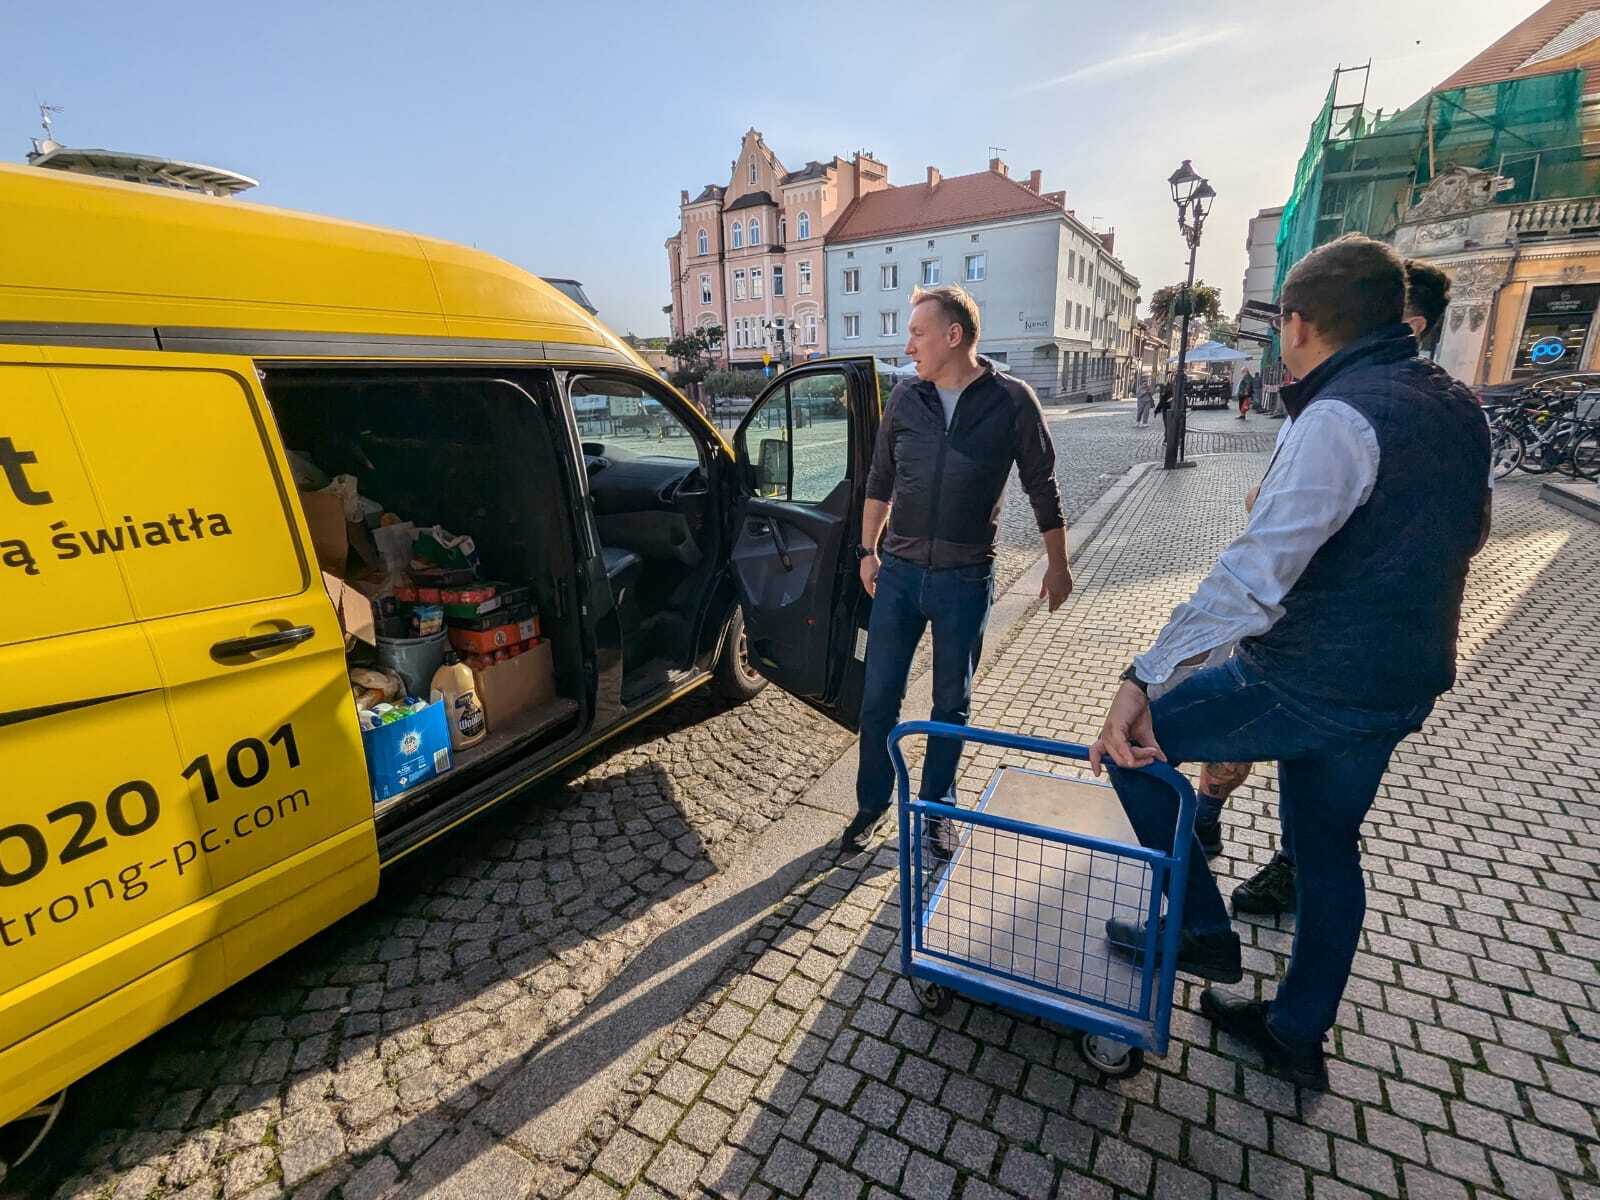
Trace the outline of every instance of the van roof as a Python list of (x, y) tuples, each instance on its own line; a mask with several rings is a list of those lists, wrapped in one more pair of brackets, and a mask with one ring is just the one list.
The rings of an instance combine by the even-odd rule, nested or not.
[[(481, 356), (493, 357), (494, 343), (519, 343), (519, 357), (539, 342), (556, 358), (618, 359), (650, 371), (643, 359), (591, 314), (536, 276), (491, 255), (442, 240), (236, 200), (0, 163), (0, 262), (0, 336), (19, 341), (17, 327), (70, 326), (141, 330), (159, 345), (197, 349), (223, 331), (258, 331), (304, 356), (306, 345), (470, 342)], [(184, 331), (214, 336), (187, 338)]]

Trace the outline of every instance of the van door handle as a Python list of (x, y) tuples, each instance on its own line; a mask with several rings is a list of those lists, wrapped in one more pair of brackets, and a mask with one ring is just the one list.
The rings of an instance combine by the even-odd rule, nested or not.
[(211, 656), (217, 660), (239, 659), (264, 651), (285, 649), (311, 640), (315, 632), (313, 626), (301, 625), (278, 631), (221, 641), (211, 647)]

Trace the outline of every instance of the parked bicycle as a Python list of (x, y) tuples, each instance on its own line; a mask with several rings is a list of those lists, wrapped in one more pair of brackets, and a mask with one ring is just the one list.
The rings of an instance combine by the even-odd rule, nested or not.
[(1484, 407), (1490, 425), (1492, 461), (1496, 478), (1505, 478), (1518, 468), (1538, 475), (1561, 470), (1576, 478), (1600, 479), (1600, 375), (1570, 375), (1540, 380), (1523, 388), (1510, 401)]

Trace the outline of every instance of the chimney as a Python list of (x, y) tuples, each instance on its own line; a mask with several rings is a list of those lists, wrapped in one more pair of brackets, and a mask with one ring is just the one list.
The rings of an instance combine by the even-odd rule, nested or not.
[(1111, 230), (1107, 232), (1099, 235), (1099, 239), (1103, 245), (1107, 253), (1114, 254), (1115, 231)]
[(1000, 159), (996, 157), (989, 160), (989, 170), (1004, 176), (1009, 177), (1009, 171), (1007, 165)]
[(941, 172), (935, 167), (931, 165), (927, 167), (927, 185), (931, 191), (937, 188), (942, 179)]
[(1066, 211), (1066, 195), (1065, 191), (1057, 191), (1044, 194), (1042, 198), (1047, 202)]
[(1031, 171), (1026, 184), (1029, 190), (1036, 194), (1040, 193), (1042, 185), (1042, 170)]
[(685, 189), (680, 191), (680, 205), (687, 205), (689, 201), (689, 192)]

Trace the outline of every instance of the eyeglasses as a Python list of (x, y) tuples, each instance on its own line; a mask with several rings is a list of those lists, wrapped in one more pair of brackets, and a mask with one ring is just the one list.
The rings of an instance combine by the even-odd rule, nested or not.
[(1285, 321), (1290, 315), (1299, 311), (1292, 309), (1286, 309), (1268, 319), (1268, 326), (1275, 332), (1281, 332)]

